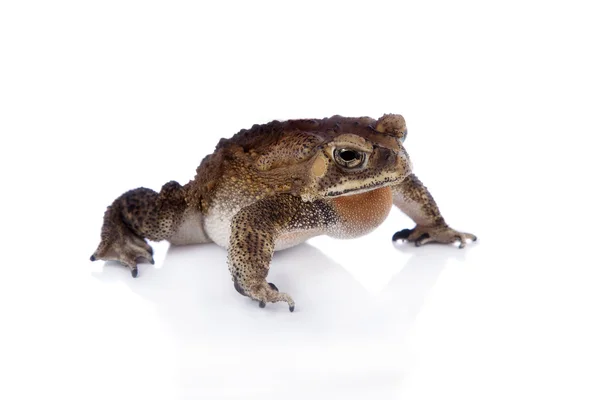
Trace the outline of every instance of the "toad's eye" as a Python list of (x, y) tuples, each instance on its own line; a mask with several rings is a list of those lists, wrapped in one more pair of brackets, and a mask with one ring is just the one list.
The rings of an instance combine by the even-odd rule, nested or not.
[(351, 149), (336, 149), (334, 152), (334, 156), (336, 163), (343, 167), (348, 168), (353, 168), (361, 166), (364, 162), (365, 158), (365, 153), (361, 152)]

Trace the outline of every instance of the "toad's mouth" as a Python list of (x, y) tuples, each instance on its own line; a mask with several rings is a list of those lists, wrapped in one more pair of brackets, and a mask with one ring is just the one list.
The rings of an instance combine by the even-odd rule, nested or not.
[(370, 182), (360, 186), (356, 187), (333, 188), (324, 194), (327, 197), (336, 197), (354, 195), (359, 194), (370, 191), (380, 188), (390, 186), (396, 184), (400, 182), (406, 178), (406, 176), (398, 177), (387, 176), (379, 180), (374, 180)]

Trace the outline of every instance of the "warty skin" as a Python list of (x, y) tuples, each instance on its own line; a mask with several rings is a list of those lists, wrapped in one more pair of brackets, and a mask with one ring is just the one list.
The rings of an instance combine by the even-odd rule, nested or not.
[(405, 240), (419, 246), (430, 242), (449, 243), (460, 242), (461, 249), (469, 241), (477, 240), (473, 234), (455, 231), (447, 225), (429, 191), (412, 172), (412, 165), (403, 145), (407, 132), (405, 120), (401, 115), (387, 114), (376, 120), (368, 117), (350, 118), (338, 116), (322, 119), (277, 121), (243, 130), (229, 139), (221, 139), (213, 153), (205, 157), (197, 169), (195, 178), (183, 186), (173, 181), (164, 185), (159, 193), (147, 188), (132, 189), (116, 199), (105, 212), (100, 244), (90, 260), (117, 260), (130, 269), (133, 277), (138, 275), (137, 260), (141, 258), (153, 262), (152, 249), (145, 240), (157, 241), (166, 240), (175, 245), (213, 242), (228, 249), (228, 263), (235, 289), (241, 294), (257, 301), (262, 308), (269, 302), (286, 302), (291, 312), (296, 307), (292, 297), (266, 280), (274, 251), (296, 245), (314, 236), (327, 235), (338, 238), (353, 238), (369, 233), (384, 221), (393, 204), (417, 223), (413, 229), (405, 229), (395, 233), (392, 240)]

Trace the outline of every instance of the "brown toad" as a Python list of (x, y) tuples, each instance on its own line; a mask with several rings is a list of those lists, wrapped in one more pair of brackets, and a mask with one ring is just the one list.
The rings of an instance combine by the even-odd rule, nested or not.
[(417, 227), (396, 232), (392, 240), (404, 239), (419, 245), (431, 242), (452, 243), (458, 240), (463, 248), (467, 240), (477, 240), (474, 235), (455, 231), (446, 224), (434, 200), (426, 188), (412, 172), (410, 160), (403, 146), (407, 133), (403, 116), (388, 114), (377, 120), (368, 117), (348, 118), (337, 116), (320, 120), (302, 120), (276, 121), (241, 131), (230, 139), (222, 139), (212, 154), (205, 157), (197, 169), (195, 178), (183, 186), (173, 181), (164, 185), (159, 193), (145, 188), (134, 189), (117, 198), (105, 213), (100, 243), (90, 260), (116, 260), (129, 267), (134, 278), (138, 273), (136, 261), (140, 257), (153, 263), (152, 250), (144, 238), (154, 241), (167, 240), (174, 245), (213, 242), (228, 249), (228, 263), (236, 291), (257, 301), (262, 308), (268, 302), (286, 301), (294, 311), (294, 300), (266, 280), (273, 251), (296, 245), (312, 237), (325, 234), (336, 238), (350, 238), (367, 234), (384, 221), (393, 204), (415, 221)]

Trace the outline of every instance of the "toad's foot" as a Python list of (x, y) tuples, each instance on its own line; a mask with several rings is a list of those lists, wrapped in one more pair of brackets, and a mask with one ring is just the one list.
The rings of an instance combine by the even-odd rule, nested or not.
[(445, 225), (429, 226), (422, 226), (418, 225), (413, 229), (405, 229), (394, 234), (392, 238), (393, 241), (401, 240), (405, 241), (414, 242), (417, 247), (430, 242), (449, 243), (460, 242), (459, 248), (464, 248), (468, 240), (475, 241), (478, 239), (474, 234), (458, 232), (444, 224)]
[(154, 264), (152, 248), (147, 244), (144, 238), (154, 241), (159, 241), (171, 238), (178, 230), (182, 220), (186, 205), (182, 186), (172, 180), (164, 185), (159, 193), (147, 188), (139, 188), (128, 191), (116, 199), (106, 210), (101, 232), (101, 242), (94, 254), (89, 258), (93, 261), (97, 260), (117, 261), (129, 267), (134, 278), (138, 275), (137, 260), (141, 258)]
[(130, 268), (132, 277), (136, 278), (138, 274), (137, 259), (144, 259), (154, 265), (153, 252), (151, 246), (147, 244), (145, 240), (130, 232), (120, 237), (110, 239), (104, 238), (94, 253), (90, 258), (91, 261), (101, 260), (110, 261), (117, 261)]
[(249, 290), (243, 290), (236, 282), (235, 287), (238, 292), (259, 302), (259, 307), (264, 308), (267, 302), (271, 302), (273, 303), (282, 301), (287, 302), (290, 312), (293, 312), (295, 308), (295, 303), (292, 298), (288, 294), (280, 292), (274, 284), (265, 281), (257, 285), (252, 286)]

